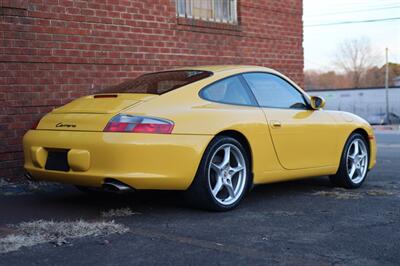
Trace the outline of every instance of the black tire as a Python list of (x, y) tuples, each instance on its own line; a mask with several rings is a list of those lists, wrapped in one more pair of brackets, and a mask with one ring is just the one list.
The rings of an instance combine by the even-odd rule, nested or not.
[[(195, 177), (191, 185), (188, 190), (184, 192), (184, 196), (187, 203), (193, 207), (214, 211), (227, 211), (237, 207), (251, 186), (251, 172), (249, 158), (247, 153), (242, 144), (234, 138), (226, 136), (217, 136), (210, 143), (204, 153)], [(240, 152), (243, 156), (245, 165), (245, 169), (241, 176), (243, 177), (241, 179), (244, 183), (243, 188), (240, 193), (237, 194), (237, 200), (227, 205), (222, 204), (215, 199), (212, 193), (208, 173), (212, 157), (218, 150), (220, 148), (227, 144), (234, 145)], [(231, 175), (233, 179), (235, 174)]]
[[(352, 133), (346, 142), (345, 146), (342, 153), (339, 168), (336, 174), (329, 177), (332, 184), (336, 186), (352, 189), (359, 188), (364, 182), (366, 178), (368, 173), (368, 169), (370, 154), (369, 146), (366, 139), (362, 135), (358, 133)], [(350, 176), (348, 170), (349, 159), (348, 158), (348, 154), (352, 144), (355, 140), (360, 141), (364, 144), (367, 153), (366, 164), (366, 168), (365, 173), (361, 181), (355, 182), (353, 180)]]

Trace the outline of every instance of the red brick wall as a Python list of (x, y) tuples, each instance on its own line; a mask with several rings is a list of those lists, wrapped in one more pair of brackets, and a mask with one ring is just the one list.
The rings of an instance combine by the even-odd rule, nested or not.
[(281, 71), (302, 85), (303, 81), (302, 16), (302, 0), (238, 0), (239, 26), (232, 26), (176, 18), (175, 1), (169, 0), (0, 0), (0, 111), (0, 177), (17, 178), (22, 174), (21, 138), (26, 130), (40, 117), (54, 107), (65, 103), (77, 97), (97, 91), (102, 87), (116, 83), (144, 72), (160, 70), (178, 66), (209, 64), (244, 64), (268, 66)]

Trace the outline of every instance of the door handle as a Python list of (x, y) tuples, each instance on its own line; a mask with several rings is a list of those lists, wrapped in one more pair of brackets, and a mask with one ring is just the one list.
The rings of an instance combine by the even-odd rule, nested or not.
[(271, 122), (271, 126), (274, 128), (280, 128), (282, 125), (283, 124), (279, 121), (273, 120)]

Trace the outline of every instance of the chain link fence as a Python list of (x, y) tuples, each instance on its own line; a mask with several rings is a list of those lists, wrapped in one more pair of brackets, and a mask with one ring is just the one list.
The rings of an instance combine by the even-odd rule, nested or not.
[[(326, 105), (325, 109), (330, 110), (337, 110), (351, 112), (369, 121), (375, 116), (382, 114), (386, 114), (386, 93), (384, 88), (370, 88), (366, 89), (347, 89), (312, 91), (307, 92), (311, 95), (324, 97), (326, 101)], [(394, 88), (389, 88), (389, 112), (400, 117), (400, 90), (399, 86)]]

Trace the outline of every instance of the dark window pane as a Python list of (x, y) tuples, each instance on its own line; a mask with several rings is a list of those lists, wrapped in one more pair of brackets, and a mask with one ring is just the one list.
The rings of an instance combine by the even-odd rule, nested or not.
[(233, 77), (227, 78), (217, 82), (207, 87), (201, 91), (201, 96), (205, 99), (212, 101), (224, 103), (244, 105), (256, 105), (256, 104), (245, 87), (243, 85), (238, 75)]
[(259, 104), (264, 107), (282, 108), (307, 109), (307, 106), (301, 93), (296, 89), (289, 83), (276, 75), (264, 73), (249, 73), (243, 75), (245, 79), (248, 83), (256, 98)]
[(139, 77), (135, 79), (128, 80), (118, 85), (108, 88), (102, 92), (127, 93), (141, 93), (158, 94), (162, 94), (173, 90), (208, 77), (212, 75), (212, 72), (193, 70), (180, 70), (176, 71), (170, 71), (154, 73), (146, 74)]

